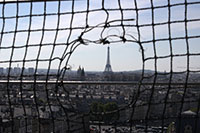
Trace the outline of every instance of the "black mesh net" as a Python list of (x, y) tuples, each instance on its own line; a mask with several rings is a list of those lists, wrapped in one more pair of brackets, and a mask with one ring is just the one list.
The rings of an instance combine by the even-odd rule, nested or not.
[[(188, 131), (199, 132), (199, 76), (200, 69), (198, 63), (200, 56), (200, 48), (198, 45), (200, 38), (200, 18), (199, 14), (200, 4), (200, 0), (181, 0), (177, 1), (169, 0), (148, 0), (144, 1), (138, 0), (103, 0), (99, 1), (91, 0), (36, 1), (6, 1), (4, 0), (0, 2), (0, 74), (1, 79), (0, 88), (1, 92), (0, 97), (1, 121), (0, 128), (1, 132), (39, 132), (43, 133), (86, 132), (180, 132)], [(82, 81), (68, 81), (69, 72), (71, 68), (69, 61), (75, 50), (82, 45), (110, 45), (113, 44), (133, 44), (138, 46), (141, 57), (142, 66), (139, 80), (137, 82), (97, 81), (92, 82)], [(150, 73), (146, 73), (146, 69), (150, 63), (154, 71)], [(158, 71), (164, 66), (168, 66), (168, 70), (165, 72)], [(102, 97), (110, 102), (102, 102), (96, 101), (93, 99), (102, 99)], [(95, 92), (102, 92), (102, 95), (95, 95)], [(110, 99), (117, 99), (114, 102)], [(122, 94), (123, 98), (119, 99)], [(120, 54), (124, 54), (122, 50)]]

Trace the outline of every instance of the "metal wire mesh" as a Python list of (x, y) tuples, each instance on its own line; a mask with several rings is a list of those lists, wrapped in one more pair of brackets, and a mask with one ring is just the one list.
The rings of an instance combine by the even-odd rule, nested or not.
[[(200, 18), (198, 15), (192, 15), (192, 8), (198, 8), (200, 5), (200, 1), (196, 0), (174, 1), (166, 0), (158, 3), (154, 0), (146, 1), (146, 4), (142, 4), (144, 1), (135, 0), (129, 1), (116, 0), (111, 2), (107, 0), (96, 1), (84, 0), (67, 0), (63, 1), (0, 1), (0, 26), (1, 30), (0, 43), (0, 63), (1, 67), (7, 67), (6, 73), (1, 72), (1, 117), (8, 120), (6, 125), (1, 126), (1, 132), (21, 132), (40, 132), (89, 132), (89, 125), (97, 125), (99, 131), (104, 123), (101, 121), (110, 114), (120, 114), (119, 118), (128, 113), (124, 121), (113, 120), (108, 124), (113, 126), (116, 132), (120, 132), (117, 128), (122, 126), (127, 127), (128, 132), (134, 132), (137, 124), (144, 126), (143, 130), (136, 132), (150, 132), (149, 127), (158, 126), (161, 132), (165, 132), (172, 121), (179, 121), (176, 132), (181, 132), (182, 112), (186, 110), (188, 103), (195, 109), (195, 127), (194, 132), (198, 132), (199, 116), (199, 97), (198, 84), (191, 85), (189, 81), (198, 83), (198, 81), (190, 80), (190, 76), (200, 72), (200, 68), (193, 68), (192, 63), (193, 58), (199, 59), (200, 55), (200, 50), (198, 46), (192, 47), (200, 38), (199, 26)], [(104, 88), (105, 86), (116, 89), (120, 86), (105, 83), (98, 85), (98, 83), (92, 84), (88, 82), (80, 84), (76, 83), (73, 85), (65, 83), (67, 72), (70, 68), (69, 61), (77, 47), (81, 45), (89, 45), (93, 44), (104, 45), (110, 45), (117, 43), (131, 43), (139, 46), (140, 48), (142, 66), (141, 79), (137, 84), (124, 85), (133, 90), (130, 98), (126, 104), (111, 112), (100, 112), (85, 111), (88, 113), (81, 113), (74, 105), (75, 102), (70, 98), (70, 92), (79, 88), (83, 88), (86, 84), (92, 88)], [(183, 71), (176, 71), (175, 62), (184, 59), (186, 66), (181, 66)], [(167, 61), (169, 67), (168, 72), (160, 73), (158, 68), (162, 66), (163, 61)], [(151, 76), (145, 74), (145, 70), (148, 63), (152, 64), (154, 72)], [(174, 85), (174, 76), (181, 74), (183, 75), (181, 84)], [(164, 85), (159, 85), (159, 76), (163, 75), (168, 77)], [(175, 47), (176, 43), (181, 43), (184, 48), (180, 53), (175, 51), (181, 47)], [(147, 45), (151, 47), (152, 56), (148, 56), (146, 49)], [(160, 50), (159, 45), (163, 43), (168, 48)], [(174, 16), (177, 7), (181, 17)], [(94, 121), (90, 120), (91, 115), (99, 117)], [(16, 68), (12, 69), (16, 64), (20, 65), (21, 69)], [(198, 31), (191, 32), (193, 25), (197, 25), (194, 29)], [(56, 81), (50, 84), (48, 79), (53, 79)], [(168, 51), (167, 54), (160, 54), (160, 51)], [(171, 107), (176, 108), (176, 111), (170, 111)], [(193, 95), (191, 89), (197, 89)], [(151, 84), (144, 84), (150, 79)], [(40, 80), (45, 81), (41, 84), (37, 83)], [(32, 82), (27, 84), (25, 80), (29, 80)], [(158, 91), (162, 98), (158, 99)], [(65, 93), (64, 99), (60, 94)], [(40, 67), (46, 68), (43, 72)], [(12, 80), (18, 80), (18, 83), (13, 82)], [(30, 67), (27, 73), (26, 67)], [(51, 69), (57, 69), (53, 73)], [(170, 98), (174, 95), (176, 95), (174, 99)], [(23, 123), (18, 125), (15, 123)]]

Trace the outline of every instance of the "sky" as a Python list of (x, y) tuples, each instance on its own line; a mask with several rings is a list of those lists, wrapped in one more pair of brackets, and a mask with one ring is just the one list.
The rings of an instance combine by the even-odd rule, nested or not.
[[(51, 56), (53, 45), (54, 43), (63, 45), (56, 45), (52, 58), (58, 57), (62, 56), (67, 45), (66, 44), (69, 35), (69, 31), (64, 28), (70, 28), (71, 14), (65, 14), (72, 11), (72, 1), (61, 1), (60, 14), (59, 29), (57, 37), (55, 37), (57, 31), (45, 31), (43, 39), (41, 30), (43, 27), (44, 17), (36, 14), (44, 14), (44, 2), (39, 2), (33, 3), (32, 14), (35, 14), (31, 22), (31, 30), (36, 30), (30, 33), (28, 44), (27, 54), (25, 45), (27, 44), (28, 32), (17, 32), (16, 37), (14, 33), (17, 25), (17, 31), (27, 31), (30, 23), (30, 3), (20, 3), (18, 6), (18, 16), (25, 16), (18, 19), (18, 22), (16, 26), (16, 14), (17, 8), (16, 4), (6, 4), (4, 9), (2, 3), (0, 6), (0, 30), (6, 33), (1, 38), (2, 41), (0, 45), (0, 67), (8, 67), (11, 57), (13, 61), (24, 60), (34, 60), (34, 61), (26, 62), (24, 67), (35, 67), (39, 49), (38, 44), (43, 44), (39, 55), (39, 59), (49, 59)], [(105, 69), (108, 44), (106, 45), (89, 42), (87, 40), (94, 41), (101, 39), (102, 28), (94, 28), (86, 33), (81, 37), (87, 41), (87, 45), (82, 45), (78, 46), (70, 57), (66, 56), (63, 62), (62, 67), (66, 65), (67, 58), (69, 57), (68, 65), (74, 70), (77, 70), (80, 65), (87, 71), (102, 71)], [(113, 71), (130, 71), (142, 69), (142, 54), (139, 46), (136, 42), (138, 39), (138, 30), (133, 26), (125, 27), (125, 36), (127, 40), (132, 40), (132, 42), (123, 43), (122, 41), (109, 44), (110, 48), (110, 52), (111, 64)], [(88, 24), (91, 26), (97, 26), (97, 25), (105, 22), (107, 16), (104, 10), (99, 10), (101, 11), (90, 12), (88, 16)], [(122, 27), (111, 27), (106, 29), (102, 34), (103, 38), (108, 37), (107, 40), (111, 42), (119, 40), (121, 38), (113, 36), (122, 36), (124, 32)], [(164, 41), (155, 42), (156, 54), (158, 57), (162, 56), (166, 56), (170, 54), (170, 49), (169, 40)], [(183, 5), (171, 7), (171, 21), (181, 21), (185, 19), (185, 6)], [(163, 8), (154, 9), (154, 23), (159, 23), (168, 22), (168, 7)], [(173, 54), (186, 54), (187, 52), (186, 42), (183, 38), (182, 40), (172, 40), (172, 48)], [(185, 23), (173, 23), (171, 26), (171, 38), (181, 37), (185, 37)], [(151, 24), (152, 22), (152, 10), (139, 10), (138, 22), (140, 25)], [(187, 20), (200, 19), (199, 13), (200, 11), (200, 4), (190, 4), (187, 9)], [(173, 71), (184, 71), (187, 66), (187, 57), (185, 56), (173, 58)], [(155, 26), (155, 39), (169, 38), (168, 24)], [(200, 21), (192, 21), (187, 23), (188, 33), (189, 36), (200, 36)], [(86, 23), (86, 13), (74, 14), (72, 27), (85, 27)], [(146, 26), (140, 28), (141, 41), (148, 41), (153, 39), (152, 30), (152, 25)], [(123, 19), (132, 19), (128, 21), (123, 21), (123, 24), (130, 25), (136, 25), (136, 13), (133, 9), (128, 11), (123, 11)], [(58, 15), (46, 16), (45, 29), (57, 29)], [(189, 39), (189, 53), (200, 53), (200, 38)], [(170, 58), (164, 58), (157, 61), (157, 69), (160, 71), (170, 71)], [(144, 52), (145, 58), (149, 58), (154, 57), (154, 50), (153, 43), (143, 43)], [(200, 56), (190, 56), (190, 70), (200, 70)], [(58, 12), (58, 2), (47, 2), (46, 9), (46, 14), (54, 14)], [(74, 11), (85, 11), (87, 8), (87, 0), (75, 1), (74, 7)], [(105, 9), (112, 9), (119, 8), (118, 0), (105, 0)], [(109, 11), (109, 16), (108, 21), (116, 20), (120, 20), (122, 16), (119, 10)], [(121, 0), (121, 5), (122, 9), (135, 8), (134, 0)], [(85, 29), (79, 29), (77, 30), (73, 30), (68, 42), (72, 42), (78, 38)], [(91, 0), (89, 10), (101, 9), (102, 5), (101, 0)], [(147, 8), (151, 6), (150, 0), (137, 0), (137, 8)], [(145, 63), (145, 69), (155, 70), (155, 60), (147, 60)], [(153, 2), (154, 6), (159, 6), (168, 5), (167, 0), (154, 0)], [(39, 68), (48, 68), (49, 62), (47, 61), (40, 61), (38, 65)], [(52, 61), (50, 68), (57, 69), (59, 65), (59, 60), (56, 59)], [(184, 0), (171, 0), (171, 4), (184, 3)], [(11, 67), (22, 66), (22, 62), (11, 63)], [(14, 49), (13, 56), (11, 56), (13, 42), (17, 48)], [(117, 21), (109, 24), (112, 26), (121, 23)], [(2, 16), (6, 17), (4, 28)], [(186, 0), (190, 2), (200, 1), (198, 0)], [(68, 49), (73, 48), (71, 44)], [(133, 36), (135, 38), (131, 38), (129, 35)]]

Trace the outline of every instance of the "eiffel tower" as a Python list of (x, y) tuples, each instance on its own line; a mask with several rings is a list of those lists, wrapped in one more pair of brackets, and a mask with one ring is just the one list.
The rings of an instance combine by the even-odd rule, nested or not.
[(112, 70), (110, 62), (110, 47), (108, 45), (108, 47), (107, 51), (108, 49), (107, 54), (107, 62), (105, 68), (104, 73), (112, 73)]

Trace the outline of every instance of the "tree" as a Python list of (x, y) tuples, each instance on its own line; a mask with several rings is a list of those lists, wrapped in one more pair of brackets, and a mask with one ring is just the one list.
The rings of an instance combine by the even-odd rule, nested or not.
[(114, 102), (109, 102), (105, 104), (104, 104), (100, 102), (93, 102), (91, 105), (91, 111), (93, 114), (91, 117), (92, 120), (104, 121), (105, 122), (110, 122), (118, 120), (119, 116), (118, 107), (116, 103)]
[(114, 102), (110, 102), (104, 105), (104, 113), (105, 111), (104, 119), (106, 122), (113, 121), (115, 121), (119, 119), (119, 112), (117, 111), (118, 109), (118, 107), (116, 103)]
[(104, 107), (102, 103), (98, 102), (94, 102), (90, 105), (92, 106), (90, 108), (92, 109), (90, 109), (93, 114), (92, 116), (91, 114), (91, 118), (90, 116), (91, 120), (100, 121), (102, 120), (102, 116), (101, 113), (103, 113)]

